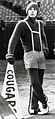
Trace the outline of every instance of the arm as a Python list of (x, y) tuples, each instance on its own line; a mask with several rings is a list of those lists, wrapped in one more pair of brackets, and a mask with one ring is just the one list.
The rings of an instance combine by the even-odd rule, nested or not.
[(6, 56), (7, 61), (11, 63), (11, 65), (14, 61), (14, 54), (15, 48), (21, 36), (22, 31), (22, 27), (21, 22), (18, 22), (15, 27), (10, 39), (8, 45), (8, 51), (6, 52), (8, 52)]
[(41, 36), (43, 44), (43, 48), (48, 48), (48, 45), (46, 35), (44, 30), (44, 26), (42, 22), (41, 24)]
[(41, 35), (43, 46), (43, 50), (45, 55), (48, 55), (49, 51), (47, 40), (46, 35), (44, 30), (44, 26), (42, 22), (41, 24)]
[(10, 39), (8, 45), (8, 54), (14, 54), (15, 48), (21, 36), (22, 30), (21, 24), (22, 23), (18, 22), (15, 27)]

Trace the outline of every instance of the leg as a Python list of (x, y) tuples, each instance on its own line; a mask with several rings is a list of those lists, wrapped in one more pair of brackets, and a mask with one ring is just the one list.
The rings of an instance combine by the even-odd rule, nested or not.
[[(44, 70), (45, 69), (39, 69), (38, 72), (39, 76), (39, 80), (42, 87), (43, 82)], [(44, 95), (46, 99), (47, 102), (48, 98), (47, 97), (44, 93)]]
[(43, 90), (39, 80), (38, 71), (39, 70), (35, 68), (31, 68), (27, 70), (29, 78), (30, 78), (32, 86), (33, 86), (33, 89), (35, 93), (35, 96), (39, 97), (38, 98), (42, 103), (45, 102), (45, 98), (43, 94)]
[[(29, 110), (28, 110), (30, 114), (38, 114), (36, 113), (40, 114), (44, 114), (48, 113), (49, 109), (47, 105), (46, 97), (45, 96), (43, 92), (43, 90), (41, 84), (39, 80), (38, 69), (30, 68), (32, 69), (28, 69), (28, 75), (31, 81), (31, 84), (33, 88), (33, 92), (31, 97), (32, 99), (31, 104), (32, 102), (31, 107), (30, 109), (30, 107), (28, 108)], [(42, 101), (43, 109), (42, 107), (39, 111), (38, 108), (38, 99), (41, 103)], [(32, 111), (30, 111), (30, 110), (32, 107)], [(30, 92), (31, 92), (31, 91), (30, 90)], [(29, 104), (30, 104), (30, 103), (29, 102)], [(34, 109), (34, 110), (33, 111), (33, 109)]]
[[(37, 114), (38, 112), (38, 106), (39, 108), (38, 103), (38, 96), (36, 95), (34, 89), (33, 91), (32, 80), (34, 79), (30, 78), (30, 70), (32, 69), (28, 69), (28, 71), (27, 69), (28, 75), (31, 81), (30, 90), (30, 96), (29, 101), (28, 112), (31, 114)], [(34, 74), (34, 78), (35, 80), (35, 76)], [(32, 111), (29, 110), (33, 109), (32, 110)], [(34, 113), (33, 111), (34, 108)]]
[(31, 102), (31, 108), (34, 109), (38, 109), (38, 98), (35, 93), (33, 89), (32, 83), (30, 86), (30, 95), (29, 104), (29, 106)]
[(39, 69), (38, 71), (40, 84), (42, 85), (43, 83), (43, 81), (44, 69)]

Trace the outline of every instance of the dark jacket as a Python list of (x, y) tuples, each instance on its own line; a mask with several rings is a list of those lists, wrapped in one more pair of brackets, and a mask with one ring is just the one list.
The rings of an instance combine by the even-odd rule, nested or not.
[[(20, 38), (21, 40), (22, 45), (25, 53), (26, 52), (33, 50), (32, 49), (32, 44), (31, 31), (30, 30), (24, 21), (26, 20), (30, 26), (33, 31), (39, 31), (38, 20), (37, 22), (33, 22), (31, 18), (30, 18), (23, 20), (19, 21), (15, 27), (15, 28), (11, 37), (9, 41), (8, 48), (8, 53), (12, 53), (13, 55), (16, 46)], [(43, 23), (40, 19), (39, 21), (40, 23), (41, 37), (43, 49), (48, 48), (46, 36), (44, 32), (44, 28)], [(39, 35), (34, 33), (34, 49), (37, 51), (41, 51), (41, 48)]]

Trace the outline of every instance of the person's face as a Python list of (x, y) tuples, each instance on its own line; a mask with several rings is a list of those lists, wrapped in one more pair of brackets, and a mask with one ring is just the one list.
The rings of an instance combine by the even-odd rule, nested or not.
[(31, 7), (28, 11), (28, 16), (32, 18), (35, 18), (37, 15), (37, 9), (33, 7)]

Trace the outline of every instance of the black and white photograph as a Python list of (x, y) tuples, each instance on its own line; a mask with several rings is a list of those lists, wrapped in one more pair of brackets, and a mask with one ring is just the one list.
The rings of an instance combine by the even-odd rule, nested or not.
[(55, 119), (55, 0), (0, 0), (0, 119)]

